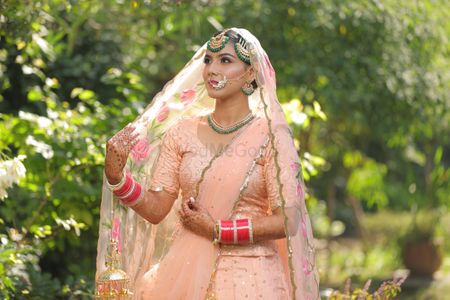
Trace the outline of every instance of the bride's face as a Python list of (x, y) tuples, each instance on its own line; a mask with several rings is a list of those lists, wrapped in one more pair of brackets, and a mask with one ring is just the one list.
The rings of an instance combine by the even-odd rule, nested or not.
[[(234, 45), (230, 40), (221, 51), (217, 52), (206, 51), (204, 58), (204, 67), (202, 75), (209, 97), (217, 99), (226, 99), (237, 95), (242, 96), (243, 94), (240, 89), (249, 79), (251, 75), (250, 66), (243, 62), (238, 58), (234, 49)], [(222, 89), (217, 90), (213, 88), (219, 83), (219, 81), (224, 79), (224, 75), (227, 78), (228, 82)]]

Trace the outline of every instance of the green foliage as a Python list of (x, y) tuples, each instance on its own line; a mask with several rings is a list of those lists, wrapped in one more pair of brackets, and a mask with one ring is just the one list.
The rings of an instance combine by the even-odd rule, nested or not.
[(441, 224), (440, 220), (442, 217), (443, 213), (439, 211), (422, 210), (420, 211), (412, 211), (412, 219), (407, 228), (402, 233), (399, 239), (400, 246), (404, 246), (409, 243), (419, 241), (427, 241), (436, 242), (439, 235)]
[(386, 299), (391, 299), (395, 298), (401, 290), (400, 286), (406, 278), (399, 278), (392, 280), (383, 282), (377, 290), (373, 293), (369, 293), (369, 289), (371, 284), (371, 280), (368, 280), (362, 289), (360, 288), (351, 289), (351, 282), (349, 279), (346, 283), (345, 292), (336, 291), (332, 291), (328, 298), (328, 299), (333, 300), (355, 299), (356, 300), (362, 299), (371, 300)]
[(331, 220), (326, 214), (327, 209), (326, 205), (323, 201), (315, 202), (315, 205), (309, 205), (309, 212), (313, 223), (314, 233), (315, 238), (330, 238), (337, 237), (343, 234), (345, 230), (345, 225), (342, 221), (336, 220)]
[[(363, 225), (366, 231), (367, 235), (371, 237), (372, 242), (383, 247), (392, 247), (408, 229), (408, 228), (412, 222), (413, 216), (409, 211), (403, 212), (385, 210), (381, 210), (376, 213), (367, 214), (363, 221)], [(385, 221), (389, 219), (389, 223)]]
[(387, 169), (385, 165), (378, 163), (369, 158), (364, 158), (358, 151), (353, 153), (346, 153), (343, 158), (343, 165), (347, 168), (351, 170), (351, 174), (348, 179), (347, 188), (349, 194), (359, 199), (366, 201), (369, 207), (376, 205), (378, 207), (386, 207), (388, 203), (387, 197), (384, 191), (384, 177), (387, 171)]
[[(89, 270), (85, 275), (92, 274), (92, 247), (87, 247), (85, 255), (80, 256), (80, 232), (90, 229), (91, 233), (86, 235), (95, 241), (95, 230), (97, 226), (98, 212), (99, 186), (102, 178), (101, 167), (103, 160), (103, 149), (106, 134), (114, 130), (109, 121), (110, 114), (108, 108), (95, 101), (91, 101), (92, 107), (86, 102), (79, 102), (74, 109), (68, 109), (68, 102), (58, 103), (47, 98), (47, 117), (20, 111), (18, 117), (2, 114), (4, 133), (1, 138), (1, 143), (8, 146), (18, 154), (27, 154), (27, 159), (23, 162), (27, 170), (26, 179), (20, 183), (20, 189), (13, 189), (9, 197), (4, 203), (0, 214), (5, 223), (6, 228), (13, 226), (25, 237), (22, 243), (33, 250), (35, 265), (38, 257), (45, 258), (45, 253), (66, 253), (65, 268), (61, 271), (80, 275)], [(49, 279), (49, 275), (41, 274), (34, 269), (35, 277), (44, 276), (35, 282)], [(28, 288), (29, 293), (38, 295), (36, 289), (39, 285)], [(55, 272), (56, 264), (46, 271)], [(59, 289), (61, 283), (57, 282), (55, 289)], [(58, 263), (64, 260), (61, 256)], [(25, 272), (29, 272), (28, 267)]]

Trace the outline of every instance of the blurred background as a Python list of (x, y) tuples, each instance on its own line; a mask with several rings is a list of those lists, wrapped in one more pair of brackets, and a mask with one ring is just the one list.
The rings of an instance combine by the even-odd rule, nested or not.
[(449, 299), (450, 291), (450, 187), (449, 183), (450, 145), (450, 3), (443, 0), (324, 0), (278, 1), (274, 0), (158, 1), (104, 0), (100, 1), (24, 0), (0, 0), (0, 297), (7, 299), (89, 299), (93, 291), (100, 197), (105, 145), (107, 139), (138, 115), (165, 83), (173, 77), (212, 34), (223, 27), (245, 27), (260, 39), (277, 73), (278, 94), (295, 135), (303, 163), (309, 194), (307, 201), (316, 236), (323, 297), (333, 289), (342, 289), (347, 278), (351, 278), (353, 287), (362, 287), (368, 278), (373, 280), (371, 291), (394, 276), (410, 273), (397, 299)]

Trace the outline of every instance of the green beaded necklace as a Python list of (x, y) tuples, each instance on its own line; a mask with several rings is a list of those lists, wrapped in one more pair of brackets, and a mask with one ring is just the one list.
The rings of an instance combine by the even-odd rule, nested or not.
[(208, 123), (211, 128), (216, 132), (220, 134), (229, 134), (234, 132), (238, 130), (247, 124), (255, 118), (255, 116), (251, 111), (244, 119), (238, 122), (237, 123), (227, 127), (224, 127), (218, 124), (214, 119), (210, 113), (208, 116)]

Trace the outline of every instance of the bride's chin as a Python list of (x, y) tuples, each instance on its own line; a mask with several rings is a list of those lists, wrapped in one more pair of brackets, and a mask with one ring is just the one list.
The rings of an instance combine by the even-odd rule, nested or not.
[(220, 97), (222, 93), (219, 92), (221, 91), (216, 91), (212, 89), (207, 89), (207, 93), (210, 98), (214, 98), (215, 99), (220, 98)]

